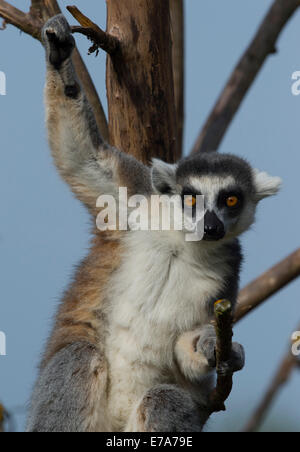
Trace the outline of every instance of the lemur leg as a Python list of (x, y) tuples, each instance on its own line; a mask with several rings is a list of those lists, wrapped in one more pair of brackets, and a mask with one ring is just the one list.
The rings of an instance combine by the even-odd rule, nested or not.
[(27, 432), (83, 432), (108, 431), (106, 419), (104, 418), (106, 399), (106, 364), (99, 354), (95, 347), (87, 343), (75, 343), (59, 351), (41, 372), (34, 391), (31, 404), (27, 426)]
[[(179, 337), (175, 347), (175, 353), (179, 367), (184, 376), (189, 380), (196, 383), (197, 381), (210, 372), (216, 367), (216, 356), (215, 352), (216, 346), (216, 337), (215, 328), (211, 325), (205, 325), (205, 326), (194, 331), (185, 333)], [(221, 363), (224, 373), (229, 372), (233, 373), (242, 370), (245, 364), (245, 354), (242, 345), (233, 342), (232, 351), (232, 356), (229, 362), (225, 363)]]
[(150, 390), (143, 398), (139, 404), (134, 408), (125, 431), (128, 432), (201, 432), (208, 416), (206, 412), (200, 410), (188, 391), (174, 385), (158, 385)]

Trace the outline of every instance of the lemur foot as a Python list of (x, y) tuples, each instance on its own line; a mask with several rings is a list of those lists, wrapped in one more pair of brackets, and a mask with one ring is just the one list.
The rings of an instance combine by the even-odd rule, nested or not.
[[(196, 349), (203, 354), (206, 358), (210, 367), (215, 369), (216, 365), (216, 343), (217, 339), (214, 327), (209, 325), (204, 328), (202, 333), (196, 345)], [(237, 343), (232, 343), (232, 354), (231, 358), (229, 362), (220, 363), (219, 370), (223, 375), (227, 375), (232, 373), (237, 372), (243, 369), (245, 365), (245, 354), (243, 346)]]
[(75, 46), (75, 42), (74, 38), (71, 33), (71, 29), (64, 15), (60, 14), (50, 19), (44, 26), (42, 32), (42, 37), (49, 61), (56, 69), (59, 69), (63, 62), (67, 60), (70, 57)]

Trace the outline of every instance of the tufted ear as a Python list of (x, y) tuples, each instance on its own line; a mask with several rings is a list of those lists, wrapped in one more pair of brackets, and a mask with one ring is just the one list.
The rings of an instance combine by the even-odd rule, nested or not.
[(260, 171), (256, 169), (254, 171), (254, 184), (256, 192), (256, 198), (257, 202), (267, 197), (272, 196), (277, 194), (281, 187), (282, 183), (281, 178), (277, 177), (273, 177), (264, 172)]
[(177, 164), (170, 164), (166, 163), (161, 160), (157, 159), (152, 159), (152, 169), (151, 173), (152, 179), (152, 184), (155, 190), (162, 194), (165, 193), (169, 193), (176, 192), (176, 176)]

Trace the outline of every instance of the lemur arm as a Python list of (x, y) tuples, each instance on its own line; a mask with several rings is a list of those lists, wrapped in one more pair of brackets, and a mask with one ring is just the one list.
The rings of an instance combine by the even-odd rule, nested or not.
[(105, 193), (114, 194), (119, 185), (125, 186), (139, 183), (145, 185), (145, 180), (150, 185), (149, 172), (141, 163), (104, 143), (99, 131), (91, 108), (77, 78), (71, 57), (75, 44), (69, 25), (63, 15), (58, 15), (48, 21), (43, 29), (42, 36), (46, 51), (47, 71), (47, 79), (45, 92), (47, 125), (50, 144), (55, 163), (61, 175), (79, 198), (93, 210), (96, 205), (96, 201), (99, 195)]

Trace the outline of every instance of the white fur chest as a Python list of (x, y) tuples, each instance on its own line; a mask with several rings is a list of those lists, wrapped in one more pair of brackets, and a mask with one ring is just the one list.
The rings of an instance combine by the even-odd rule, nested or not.
[(110, 370), (110, 411), (116, 423), (116, 428), (120, 428), (130, 412), (132, 405), (140, 399), (153, 385), (166, 382), (171, 383), (175, 373), (174, 364), (174, 349), (175, 341), (181, 333), (192, 330), (208, 321), (207, 301), (220, 293), (226, 274), (226, 266), (217, 254), (213, 256), (200, 248), (201, 244), (183, 242), (181, 234), (169, 233), (134, 232), (127, 235), (125, 246), (123, 264), (115, 275), (111, 284), (109, 321), (110, 329), (107, 342), (107, 354)]

